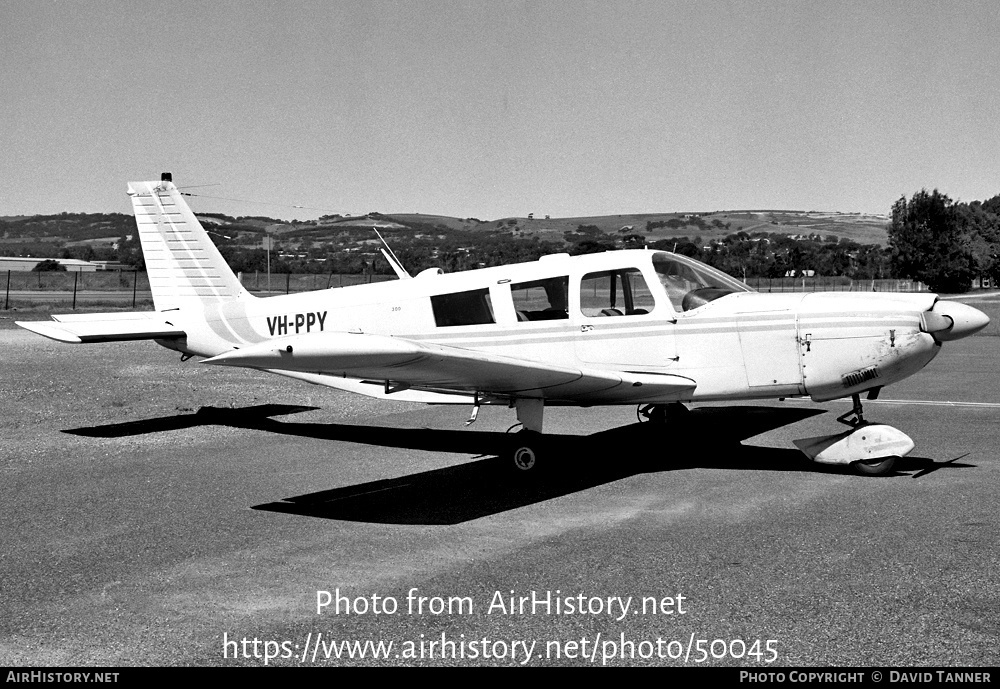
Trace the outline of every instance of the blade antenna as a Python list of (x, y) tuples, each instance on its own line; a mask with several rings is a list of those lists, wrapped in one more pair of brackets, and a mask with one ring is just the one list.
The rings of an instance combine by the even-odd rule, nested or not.
[(376, 226), (373, 224), (373, 230), (385, 247), (380, 250), (400, 279), (411, 278), (412, 276), (406, 271), (401, 262), (392, 250), (384, 238), (379, 232)]

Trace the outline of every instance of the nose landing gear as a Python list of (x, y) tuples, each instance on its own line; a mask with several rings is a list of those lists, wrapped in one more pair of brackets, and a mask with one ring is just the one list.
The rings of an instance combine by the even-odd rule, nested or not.
[(852, 427), (856, 428), (866, 423), (863, 417), (863, 407), (860, 398), (860, 394), (856, 393), (852, 395), (853, 407), (849, 412), (837, 417), (837, 421)]
[(865, 421), (859, 394), (853, 394), (853, 409), (838, 417), (838, 421), (850, 426), (851, 430), (835, 435), (793, 440), (794, 444), (813, 461), (832, 464), (850, 464), (858, 474), (870, 476), (881, 476), (891, 472), (898, 458), (907, 454), (913, 449), (914, 443), (906, 434), (891, 426)]

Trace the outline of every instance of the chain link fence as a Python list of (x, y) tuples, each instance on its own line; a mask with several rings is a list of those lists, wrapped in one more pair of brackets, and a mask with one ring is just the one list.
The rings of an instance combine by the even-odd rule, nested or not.
[(781, 292), (817, 292), (822, 291), (837, 292), (928, 292), (929, 288), (922, 282), (909, 279), (879, 279), (857, 280), (846, 277), (802, 277), (794, 278), (786, 277), (784, 278), (749, 278), (745, 280), (746, 284), (757, 291), (766, 293)]
[[(147, 274), (143, 271), (66, 272), (62, 271), (6, 271), (5, 279), (4, 309), (22, 308), (30, 304), (65, 304), (75, 308), (107, 303), (132, 308), (151, 304), (151, 296)], [(870, 292), (928, 292), (927, 286), (919, 281), (899, 279), (855, 280), (843, 277), (805, 277), (801, 278), (750, 278), (745, 281), (752, 289), (765, 293), (805, 291)], [(270, 274), (256, 272), (239, 274), (239, 279), (247, 290), (259, 296), (266, 296), (344, 287), (393, 280), (396, 276), (375, 274)]]

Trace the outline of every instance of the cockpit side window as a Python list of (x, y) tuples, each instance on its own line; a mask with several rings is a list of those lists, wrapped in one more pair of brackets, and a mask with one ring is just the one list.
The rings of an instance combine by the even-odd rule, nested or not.
[(691, 260), (667, 253), (657, 253), (653, 259), (653, 264), (659, 279), (674, 308), (677, 312), (692, 310), (722, 296), (735, 292), (750, 291), (746, 285), (720, 271)]
[(627, 268), (586, 274), (581, 281), (580, 304), (583, 315), (589, 317), (642, 315), (652, 312), (656, 303), (640, 270), (636, 268)]
[(519, 321), (533, 321), (567, 319), (568, 293), (569, 280), (568, 276), (560, 276), (527, 282), (512, 284), (510, 288), (515, 310)]
[(440, 327), (458, 326), (496, 323), (488, 288), (431, 296), (431, 302), (436, 324)]

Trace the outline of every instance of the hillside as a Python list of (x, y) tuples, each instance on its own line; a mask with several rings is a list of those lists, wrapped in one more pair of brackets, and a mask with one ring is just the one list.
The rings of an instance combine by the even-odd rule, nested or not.
[[(295, 250), (307, 245), (328, 244), (342, 247), (351, 244), (368, 244), (374, 237), (371, 228), (376, 227), (389, 239), (395, 235), (410, 238), (458, 235), (467, 240), (470, 232), (538, 240), (568, 245), (583, 235), (617, 237), (636, 234), (648, 243), (683, 237), (699, 237), (707, 243), (739, 231), (805, 236), (813, 234), (850, 239), (863, 244), (886, 245), (888, 221), (887, 217), (849, 213), (775, 210), (737, 210), (700, 213), (656, 213), (564, 218), (505, 218), (487, 221), (420, 214), (372, 214), (352, 217), (326, 216), (318, 220), (289, 222), (261, 216), (235, 218), (218, 214), (198, 214), (201, 221), (219, 242), (248, 247), (260, 246), (265, 233), (271, 233), (286, 249)], [(134, 220), (131, 215), (63, 213), (59, 215), (0, 217), (0, 254), (18, 254), (18, 245), (39, 244), (61, 247), (88, 245), (94, 248), (110, 248), (119, 238), (134, 233)]]
[(887, 239), (888, 217), (845, 213), (768, 210), (741, 210), (703, 213), (677, 213), (643, 214), (545, 219), (508, 218), (484, 224), (493, 229), (505, 226), (518, 229), (521, 236), (536, 236), (542, 240), (558, 241), (581, 227), (596, 227), (604, 235), (637, 234), (651, 242), (660, 240), (699, 236), (707, 242), (739, 231), (807, 236), (813, 234), (851, 239), (860, 243), (885, 245)]

